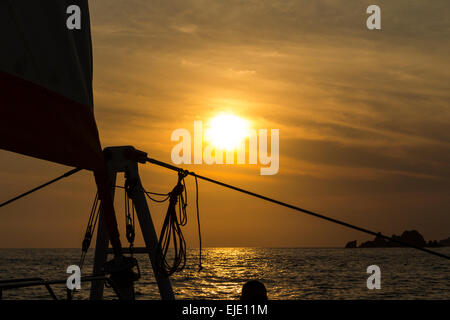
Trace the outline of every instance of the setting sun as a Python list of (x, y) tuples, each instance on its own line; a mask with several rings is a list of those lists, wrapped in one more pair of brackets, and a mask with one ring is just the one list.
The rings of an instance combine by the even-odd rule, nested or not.
[(217, 148), (227, 150), (232, 150), (240, 145), (243, 140), (248, 136), (250, 124), (247, 120), (232, 114), (220, 114), (211, 119), (205, 132), (205, 139)]

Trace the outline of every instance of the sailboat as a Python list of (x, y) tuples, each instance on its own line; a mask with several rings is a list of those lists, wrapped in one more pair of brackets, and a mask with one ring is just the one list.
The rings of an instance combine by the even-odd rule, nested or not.
[[(129, 300), (134, 299), (134, 283), (140, 278), (137, 260), (126, 253), (121, 243), (113, 201), (117, 173), (124, 173), (126, 179), (125, 188), (134, 208), (146, 246), (144, 252), (148, 254), (162, 299), (171, 300), (175, 298), (170, 281), (170, 274), (178, 270), (179, 264), (163, 267), (168, 245), (163, 239), (170, 239), (170, 231), (162, 232), (158, 240), (146, 200), (146, 192), (141, 183), (138, 170), (139, 164), (150, 163), (176, 171), (179, 176), (178, 183), (168, 197), (169, 207), (163, 231), (180, 225), (172, 215), (178, 203), (182, 203), (183, 179), (188, 175), (279, 205), (363, 232), (414, 247), (376, 232), (359, 227), (265, 196), (187, 171), (148, 157), (146, 153), (129, 146), (109, 147), (102, 150), (101, 142), (94, 115), (94, 104), (92, 83), (93, 73), (93, 63), (88, 1), (48, 0), (44, 1), (4, 0), (0, 2), (0, 32), (3, 43), (0, 52), (0, 92), (1, 106), (0, 129), (0, 148), (9, 151), (76, 168), (62, 176), (66, 177), (80, 170), (92, 171), (98, 190), (98, 196), (93, 209), (82, 248), (83, 253), (88, 249), (96, 224), (97, 233), (93, 274), (82, 279), (92, 283), (90, 297), (94, 300), (102, 299), (105, 282), (111, 285), (120, 299)], [(44, 285), (52, 297), (57, 298), (49, 286), (66, 280), (48, 280), (37, 278), (0, 280), (0, 299), (2, 289), (16, 288), (28, 286)], [(419, 250), (449, 259), (446, 255), (415, 246)], [(107, 262), (109, 243), (115, 257)], [(74, 19), (73, 14), (80, 20), (72, 25), (67, 19)]]

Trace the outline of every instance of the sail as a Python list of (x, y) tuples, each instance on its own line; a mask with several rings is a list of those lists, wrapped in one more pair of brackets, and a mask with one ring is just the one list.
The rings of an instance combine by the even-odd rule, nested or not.
[[(93, 112), (92, 69), (92, 52), (88, 4), (86, 0), (50, 0), (40, 1), (18, 0), (1, 0), (0, 5), (0, 38), (1, 42), (0, 59), (0, 148), (38, 158), (76, 167), (93, 170), (104, 165), (102, 152), (97, 128)], [(74, 17), (78, 8), (79, 28), (68, 28), (67, 21)], [(67, 8), (74, 5), (78, 7), (72, 10)]]
[[(113, 204), (98, 132), (93, 111), (93, 98), (92, 81), (93, 73), (89, 13), (87, 0), (0, 0), (0, 148), (26, 155), (74, 167), (93, 170), (103, 208), (104, 216), (111, 242), (116, 254), (120, 253), (121, 246)], [(78, 15), (78, 21), (70, 21), (73, 14)]]

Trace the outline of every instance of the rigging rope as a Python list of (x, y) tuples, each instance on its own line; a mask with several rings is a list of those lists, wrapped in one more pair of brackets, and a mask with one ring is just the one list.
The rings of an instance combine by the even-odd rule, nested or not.
[(45, 183), (26, 192), (11, 199), (0, 204), (0, 208), (19, 199), (28, 195), (45, 187), (64, 178), (68, 177), (82, 170), (81, 168), (77, 168), (69, 171), (60, 176)]
[[(281, 201), (259, 194), (213, 179), (189, 171), (158, 160), (146, 157), (146, 161), (148, 162), (177, 172), (185, 177), (188, 175), (231, 189), (270, 202), (322, 219), (365, 233), (383, 238), (387, 240), (431, 254), (443, 258), (450, 260), (450, 257), (444, 254), (425, 248), (413, 245), (385, 235), (360, 227), (308, 210), (301, 208), (285, 202)], [(83, 169), (77, 168), (69, 171), (60, 176), (9, 200), (0, 204), (0, 208), (17, 200), (49, 185), (62, 179), (70, 176), (78, 172)], [(198, 184), (196, 179), (197, 193), (197, 217), (198, 215)], [(147, 196), (154, 201), (150, 196), (151, 193), (144, 191)], [(164, 200), (155, 202), (162, 202), (170, 199), (170, 195)], [(200, 235), (200, 223), (198, 227)], [(201, 239), (200, 241), (200, 249), (201, 247)], [(157, 194), (162, 195), (167, 196), (164, 194)], [(201, 253), (200, 255), (200, 262), (201, 260)]]
[[(139, 190), (143, 192), (144, 192), (149, 199), (155, 202), (161, 203), (166, 201), (168, 200), (170, 196), (169, 193), (158, 193), (146, 191), (145, 189)], [(163, 199), (162, 200), (158, 199), (155, 199), (151, 197), (151, 195), (163, 196), (167, 197)], [(124, 186), (116, 185), (114, 186), (117, 188), (125, 189), (125, 187)]]
[[(151, 200), (155, 202), (162, 203), (168, 200), (170, 197), (169, 193), (165, 194), (159, 193), (149, 192), (145, 190), (143, 190), (147, 197)], [(151, 197), (151, 195), (165, 196), (165, 198), (163, 199), (156, 199)]]
[[(135, 207), (133, 202), (130, 197), (129, 192), (130, 192), (132, 187), (130, 186), (128, 178), (125, 183), (124, 193), (125, 205), (124, 204), (125, 210), (125, 219), (126, 233), (126, 237), (129, 243), (129, 248), (131, 256), (133, 256), (133, 251), (135, 235)], [(131, 206), (130, 203), (130, 199), (131, 201)]]
[(195, 177), (230, 189), (270, 202), (307, 214), (328, 221), (353, 229), (369, 234), (380, 237), (390, 241), (395, 242), (404, 246), (414, 248), (421, 251), (450, 260), (450, 257), (444, 254), (425, 248), (413, 245), (382, 234), (380, 232), (376, 232), (360, 227), (329, 217), (323, 215), (312, 211), (301, 208), (285, 202), (281, 201), (259, 194), (210, 178), (203, 176), (158, 160), (146, 157), (147, 162), (172, 170), (183, 173), (185, 175), (190, 175)]
[(80, 259), (79, 266), (80, 270), (82, 269), (85, 259), (86, 255), (91, 243), (92, 237), (96, 227), (99, 217), (100, 209), (98, 193), (97, 191), (91, 210), (88, 222), (86, 229), (84, 238), (82, 242), (82, 251)]

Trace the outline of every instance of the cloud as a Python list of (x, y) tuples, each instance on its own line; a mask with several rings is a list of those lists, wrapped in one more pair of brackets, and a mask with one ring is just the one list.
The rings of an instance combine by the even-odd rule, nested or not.
[(195, 25), (189, 24), (185, 24), (187, 25), (177, 25), (173, 26), (174, 29), (180, 32), (184, 33), (191, 34), (196, 32), (198, 27)]

